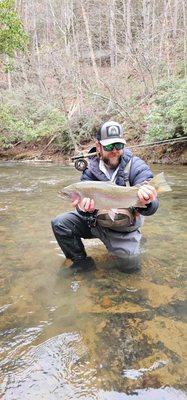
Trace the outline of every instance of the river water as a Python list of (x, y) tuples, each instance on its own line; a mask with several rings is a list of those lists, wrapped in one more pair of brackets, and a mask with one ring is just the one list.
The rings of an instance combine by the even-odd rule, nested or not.
[(79, 172), (72, 167), (64, 167), (45, 163), (41, 165), (25, 163), (1, 162), (0, 167), (0, 215), (1, 221), (0, 318), (1, 332), (0, 336), (1, 392), (0, 398), (7, 400), (37, 399), (54, 400), (149, 400), (180, 400), (187, 399), (185, 359), (186, 351), (185, 338), (186, 334), (185, 279), (184, 271), (186, 259), (186, 216), (185, 212), (186, 198), (187, 172), (185, 167), (171, 167), (153, 166), (154, 173), (164, 171), (173, 191), (160, 197), (160, 208), (155, 215), (146, 219), (143, 229), (142, 256), (142, 270), (138, 273), (131, 276), (118, 271), (113, 267), (104, 246), (97, 240), (84, 240), (88, 254), (95, 258), (97, 265), (97, 270), (85, 273), (72, 275), (51, 231), (50, 220), (59, 213), (71, 208), (57, 196), (58, 190), (74, 181), (79, 180)]

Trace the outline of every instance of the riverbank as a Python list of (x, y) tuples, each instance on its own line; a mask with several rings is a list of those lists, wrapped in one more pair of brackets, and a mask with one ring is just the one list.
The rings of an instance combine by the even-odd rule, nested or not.
[[(45, 149), (46, 145), (45, 140), (38, 143), (28, 143), (30, 144), (19, 143), (15, 145), (8, 149), (0, 149), (0, 159), (8, 161), (9, 160), (36, 160), (56, 162), (62, 163), (63, 165), (67, 165), (71, 163), (71, 157), (75, 153), (69, 154), (65, 153), (61, 150), (52, 145), (46, 148)], [(166, 164), (170, 165), (174, 164), (179, 165), (187, 165), (187, 147), (186, 143), (182, 143), (162, 145), (151, 147), (138, 147), (138, 143), (128, 142), (130, 147), (132, 146), (133, 155), (134, 154), (139, 156), (147, 162), (157, 164)], [(90, 142), (85, 145), (80, 147), (76, 154), (86, 153), (93, 145), (93, 142)]]

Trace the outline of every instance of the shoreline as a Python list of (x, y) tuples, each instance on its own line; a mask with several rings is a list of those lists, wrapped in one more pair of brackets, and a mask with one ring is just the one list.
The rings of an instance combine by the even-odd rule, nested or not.
[[(59, 163), (65, 166), (74, 165), (71, 158), (74, 154), (64, 154), (62, 150), (56, 149), (55, 147), (51, 146), (52, 147), (45, 150), (43, 145), (34, 143), (28, 145), (23, 143), (21, 143), (9, 149), (0, 149), (0, 161), (15, 161), (34, 162), (43, 163), (41, 162)], [(143, 159), (145, 162), (153, 164), (174, 165), (187, 165), (187, 146), (185, 142), (181, 144), (176, 144), (172, 146), (160, 146), (156, 148), (141, 148), (133, 149), (133, 155), (137, 156)], [(88, 143), (80, 148), (77, 154), (87, 153), (92, 146), (93, 148), (93, 143)], [(131, 146), (131, 143), (128, 144)]]

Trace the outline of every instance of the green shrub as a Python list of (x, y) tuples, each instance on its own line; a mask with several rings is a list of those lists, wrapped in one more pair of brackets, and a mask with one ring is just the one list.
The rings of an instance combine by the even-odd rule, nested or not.
[[(28, 36), (24, 30), (22, 22), (18, 14), (15, 9), (15, 0), (0, 0), (0, 24), (1, 28), (0, 33), (0, 54), (4, 54), (12, 58), (14, 56), (14, 52), (18, 50), (19, 51), (23, 51), (25, 50), (29, 40)], [(12, 70), (12, 62), (10, 61), (6, 65), (6, 70)]]
[(187, 135), (187, 82), (183, 79), (178, 80), (161, 82), (157, 89), (157, 92), (150, 106), (149, 112), (146, 118), (147, 126), (147, 133), (146, 138), (148, 142), (152, 141), (155, 139), (159, 140), (180, 137)]
[(66, 142), (66, 136), (64, 132), (67, 130), (67, 122), (66, 117), (56, 108), (49, 110), (50, 109), (43, 110), (40, 116), (37, 111), (24, 115), (20, 116), (20, 110), (16, 110), (15, 106), (0, 105), (0, 126), (1, 138), (0, 145), (7, 148), (12, 144), (20, 141), (25, 142), (36, 141), (40, 140), (45, 137), (49, 137), (56, 134), (62, 137), (62, 143), (63, 141), (63, 136)]

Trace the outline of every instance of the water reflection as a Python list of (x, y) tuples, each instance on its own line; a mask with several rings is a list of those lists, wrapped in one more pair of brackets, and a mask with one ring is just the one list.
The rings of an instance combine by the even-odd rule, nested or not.
[(70, 399), (82, 397), (84, 390), (88, 397), (94, 393), (93, 387), (95, 371), (90, 367), (87, 350), (78, 333), (70, 333), (68, 334), (62, 334), (46, 341), (30, 350), (20, 358), (16, 360), (16, 371), (15, 375), (9, 375), (6, 384), (6, 399), (15, 399), (15, 392), (17, 397), (21, 399), (24, 393), (24, 398), (30, 399), (37, 398), (47, 399), (50, 393), (51, 398), (61, 398), (61, 394), (65, 398)]
[[(172, 194), (160, 198), (160, 208), (157, 214), (147, 219), (143, 231), (145, 239), (142, 245), (143, 268), (137, 275), (126, 275), (115, 269), (103, 245), (97, 240), (85, 241), (88, 254), (95, 258), (98, 270), (83, 274), (72, 275), (54, 239), (49, 221), (60, 212), (69, 208), (57, 195), (58, 190), (63, 186), (79, 179), (79, 173), (71, 168), (48, 164), (38, 166), (15, 163), (1, 163), (0, 207), (1, 227), (0, 309), (1, 345), (1, 392), (4, 400), (22, 399), (100, 399), (104, 400), (143, 399), (186, 399), (185, 356), (186, 314), (184, 268), (186, 259), (185, 248), (186, 239), (185, 208), (186, 170), (181, 167), (164, 169), (173, 189)], [(155, 167), (155, 174), (163, 169)]]

